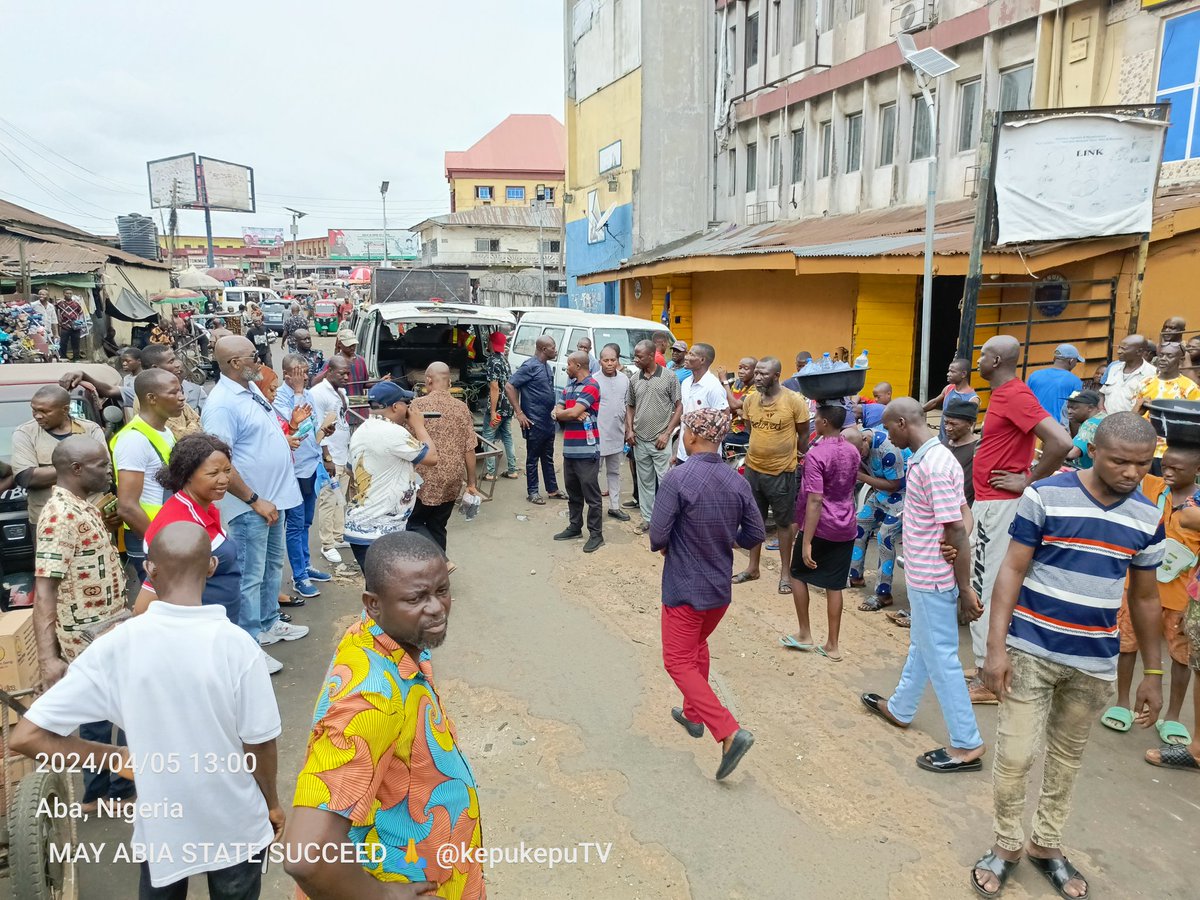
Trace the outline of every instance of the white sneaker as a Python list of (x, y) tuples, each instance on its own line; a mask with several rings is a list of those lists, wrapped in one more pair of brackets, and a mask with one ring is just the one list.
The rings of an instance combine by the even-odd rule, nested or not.
[(339, 564), (343, 562), (341, 555), (338, 550), (332, 547), (322, 549), (322, 556), (331, 563), (335, 564)]
[(343, 540), (334, 544), (334, 547), (338, 549), (349, 549), (351, 545), (347, 541)]
[(271, 629), (261, 632), (259, 636), (259, 642), (262, 647), (281, 641), (293, 641), (305, 637), (309, 631), (308, 627), (288, 623), (278, 619)]
[(264, 652), (263, 651), (263, 656), (266, 663), (269, 674), (275, 674), (281, 671), (284, 667), (282, 663)]

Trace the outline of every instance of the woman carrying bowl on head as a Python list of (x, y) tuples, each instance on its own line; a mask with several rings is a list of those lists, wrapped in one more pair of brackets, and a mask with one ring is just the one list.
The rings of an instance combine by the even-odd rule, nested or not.
[[(232, 468), (230, 447), (218, 438), (206, 433), (195, 433), (180, 439), (172, 450), (168, 464), (159, 469), (157, 478), (167, 492), (172, 492), (146, 531), (145, 542), (147, 548), (159, 530), (171, 522), (184, 521), (198, 523), (206, 529), (212, 542), (212, 554), (217, 560), (216, 568), (207, 578), (201, 604), (223, 606), (231, 623), (238, 624), (241, 574), (236, 547), (221, 525), (220, 512), (215, 503), (224, 497), (228, 489)], [(134, 615), (142, 613), (156, 598), (153, 586), (148, 578), (143, 583), (135, 604)]]

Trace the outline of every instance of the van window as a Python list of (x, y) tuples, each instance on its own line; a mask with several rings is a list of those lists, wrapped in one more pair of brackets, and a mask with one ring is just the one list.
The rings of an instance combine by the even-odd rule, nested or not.
[[(560, 354), (564, 357), (577, 350), (579, 342), (586, 338), (591, 339), (586, 328), (573, 328), (571, 334), (569, 341), (565, 348), (559, 347)], [(595, 354), (597, 348), (593, 347), (593, 354)]]
[(536, 350), (536, 340), (540, 335), (540, 325), (529, 324), (519, 327), (516, 333), (516, 337), (512, 347), (512, 352), (524, 356), (533, 356)]
[(566, 328), (559, 326), (549, 326), (544, 329), (543, 334), (553, 339), (560, 359), (565, 360), (566, 353), (564, 353), (564, 337), (566, 333)]
[(595, 327), (594, 333), (593, 351), (597, 356), (605, 344), (614, 343), (620, 347), (620, 360), (625, 363), (633, 362), (633, 347), (643, 340), (652, 340), (652, 336), (656, 331), (665, 329), (641, 329), (611, 328)]

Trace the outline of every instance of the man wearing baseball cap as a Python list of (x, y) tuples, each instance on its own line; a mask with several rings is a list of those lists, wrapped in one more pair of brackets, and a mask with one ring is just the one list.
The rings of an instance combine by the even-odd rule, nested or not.
[(1093, 442), (1096, 429), (1107, 413), (1100, 410), (1100, 394), (1093, 390), (1081, 390), (1071, 393), (1066, 402), (1066, 409), (1068, 420), (1068, 427), (1073, 439), (1074, 446), (1067, 456), (1066, 465), (1078, 469), (1090, 469), (1093, 463), (1089, 450), (1090, 446)]
[(1071, 371), (1084, 360), (1073, 344), (1063, 343), (1055, 349), (1053, 362), (1050, 367), (1038, 370), (1030, 374), (1026, 383), (1047, 413), (1064, 426), (1067, 424), (1065, 405), (1067, 397), (1072, 393), (1082, 388), (1081, 379)]
[(368, 547), (382, 535), (405, 530), (415, 504), (421, 480), (415, 469), (416, 464), (437, 465), (438, 455), (425, 428), (422, 414), (409, 405), (416, 395), (392, 382), (378, 382), (367, 394), (371, 416), (355, 431), (350, 444), (350, 468), (355, 488), (354, 497), (346, 509), (344, 535), (359, 565), (363, 568)]
[(674, 373), (681, 383), (690, 373), (684, 363), (685, 358), (688, 348), (688, 344), (682, 340), (677, 340), (671, 347), (671, 360), (667, 363), (666, 368)]

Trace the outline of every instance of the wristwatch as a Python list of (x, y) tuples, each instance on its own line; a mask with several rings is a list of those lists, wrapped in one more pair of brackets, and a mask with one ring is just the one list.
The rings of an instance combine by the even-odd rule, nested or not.
[(245, 501), (248, 505), (253, 506), (260, 498), (258, 492), (252, 492), (249, 498)]

